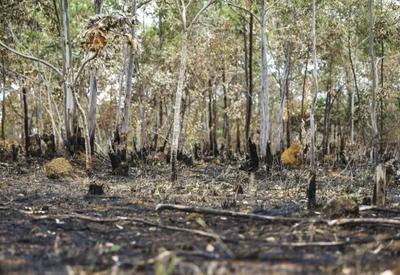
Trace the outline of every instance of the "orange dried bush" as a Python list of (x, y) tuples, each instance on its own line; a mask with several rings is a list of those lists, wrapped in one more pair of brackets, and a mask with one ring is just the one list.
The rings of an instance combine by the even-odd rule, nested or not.
[(298, 143), (294, 143), (286, 150), (281, 154), (281, 163), (284, 165), (294, 167), (300, 166), (302, 162), (303, 149), (301, 145)]

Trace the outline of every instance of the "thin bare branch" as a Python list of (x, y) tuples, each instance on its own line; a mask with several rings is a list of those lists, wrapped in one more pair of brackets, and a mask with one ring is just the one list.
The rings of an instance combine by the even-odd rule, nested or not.
[(97, 51), (95, 52), (91, 55), (81, 64), (80, 68), (79, 68), (74, 80), (73, 85), (75, 87), (83, 70), (88, 63), (92, 60), (97, 57), (98, 53)]
[(62, 76), (63, 75), (61, 71), (53, 65), (46, 61), (36, 57), (22, 53), (8, 46), (4, 43), (1, 40), (0, 42), (0, 46), (1, 46), (6, 49), (19, 56), (29, 60), (41, 63), (45, 65), (50, 68), (60, 76)]
[(183, 212), (187, 212), (204, 214), (224, 216), (228, 217), (241, 218), (251, 219), (255, 220), (275, 222), (290, 223), (296, 223), (302, 220), (298, 218), (283, 217), (269, 216), (266, 215), (252, 214), (223, 210), (208, 208), (194, 207), (181, 205), (169, 204), (158, 204), (156, 207), (156, 211), (170, 210), (174, 210)]
[(215, 3), (215, 0), (208, 0), (207, 2), (202, 8), (195, 16), (191, 22), (190, 22), (188, 27), (187, 28), (189, 31), (191, 28), (196, 22), (199, 16), (210, 6), (214, 3)]
[(253, 17), (261, 26), (261, 21), (259, 17), (251, 11), (250, 10), (246, 8), (235, 4), (231, 2), (227, 1), (228, 2), (224, 2), (228, 5), (246, 12), (247, 13), (253, 16)]

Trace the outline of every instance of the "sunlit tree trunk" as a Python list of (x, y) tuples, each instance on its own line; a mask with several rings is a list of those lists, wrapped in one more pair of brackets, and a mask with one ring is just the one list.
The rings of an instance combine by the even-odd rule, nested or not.
[(289, 147), (291, 142), (291, 117), (290, 113), (291, 109), (290, 85), (291, 63), (291, 47), (290, 42), (287, 42), (287, 45), (285, 51), (286, 70), (285, 77), (284, 85), (286, 97), (286, 146)]
[[(182, 39), (181, 52), (179, 74), (177, 88), (175, 97), (174, 112), (173, 129), (172, 133), (171, 156), (171, 171), (172, 169), (171, 179), (173, 182), (177, 180), (177, 155), (179, 139), (180, 131), (180, 120), (181, 104), (183, 92), (185, 85), (185, 76), (188, 54), (188, 34), (186, 30), (182, 33)], [(183, 6), (182, 17), (186, 19), (186, 11)]]
[(372, 82), (371, 91), (371, 122), (373, 137), (373, 160), (376, 164), (378, 160), (378, 151), (379, 145), (378, 143), (379, 139), (379, 135), (377, 123), (376, 106), (376, 94), (377, 78), (376, 63), (375, 48), (374, 50), (375, 45), (374, 24), (374, 0), (369, 0), (369, 8), (368, 12), (369, 16), (369, 50), (371, 61), (371, 78)]
[[(94, 152), (95, 146), (95, 140), (96, 118), (97, 96), (97, 87), (96, 68), (92, 68), (90, 72), (89, 83), (89, 100), (88, 123), (90, 138), (90, 144), (92, 153)], [(94, 7), (96, 15), (101, 13), (101, 8), (102, 0), (95, 0), (94, 3)]]
[[(122, 121), (120, 128), (121, 142), (120, 147), (126, 155), (127, 145), (127, 139), (129, 128), (131, 116), (131, 110), (132, 88), (132, 80), (134, 72), (134, 50), (131, 44), (128, 49), (128, 61), (126, 74), (126, 78), (125, 95), (123, 112)], [(132, 15), (135, 16), (136, 12), (136, 0), (133, 0), (132, 5)], [(131, 34), (133, 38), (135, 34), (135, 29), (133, 24), (131, 28)]]
[(269, 103), (268, 80), (268, 72), (267, 49), (266, 26), (266, 21), (265, 0), (261, 0), (261, 30), (260, 28), (261, 36), (261, 78), (260, 101), (260, 121), (261, 125), (260, 134), (260, 155), (261, 159), (265, 159), (267, 155), (267, 145), (269, 138), (269, 133), (270, 129), (269, 122)]
[(125, 46), (123, 51), (122, 66), (123, 69), (120, 75), (119, 82), (119, 87), (118, 94), (116, 100), (116, 111), (115, 126), (118, 128), (120, 124), (120, 120), (121, 106), (122, 97), (124, 90), (124, 78), (126, 74), (126, 60), (128, 52), (128, 48), (125, 44)]
[(63, 77), (64, 81), (63, 85), (64, 99), (64, 109), (65, 131), (67, 143), (68, 145), (76, 130), (77, 120), (75, 114), (75, 108), (73, 96), (73, 89), (72, 85), (73, 81), (72, 64), (72, 54), (70, 40), (69, 10), (69, 5), (68, 0), (61, 0), (62, 13), (63, 35)]
[(302, 95), (301, 100), (301, 111), (300, 120), (301, 118), (299, 136), (300, 142), (303, 146), (303, 132), (305, 121), (304, 109), (304, 105), (306, 93), (307, 76), (308, 70), (309, 53), (309, 49), (307, 49), (307, 54), (305, 67), (303, 79)]
[(331, 86), (332, 78), (332, 67), (333, 61), (331, 56), (329, 63), (329, 76), (327, 81), (326, 88), (327, 94), (325, 100), (324, 120), (323, 125), (323, 137), (322, 148), (322, 152), (324, 156), (329, 153), (328, 152), (329, 141), (330, 133), (330, 127), (331, 129), (330, 120), (331, 122), (330, 115), (331, 111), (333, 102), (332, 97), (332, 84)]
[(6, 111), (5, 102), (6, 84), (5, 63), (4, 56), (4, 52), (2, 55), (2, 95), (2, 109), (1, 132), (1, 136), (2, 140), (5, 140), (5, 125)]
[(316, 135), (315, 116), (316, 104), (318, 92), (318, 80), (317, 69), (318, 65), (317, 60), (316, 41), (317, 43), (316, 26), (316, 0), (312, 0), (312, 48), (313, 70), (313, 87), (314, 93), (312, 101), (310, 116), (310, 128), (311, 136), (310, 134), (311, 139), (310, 144), (310, 161), (311, 169), (315, 172), (316, 164), (316, 148), (315, 143)]
[(177, 180), (177, 153), (179, 144), (179, 140), (181, 124), (180, 118), (181, 108), (181, 104), (183, 93), (185, 86), (185, 77), (188, 55), (188, 39), (191, 28), (198, 18), (214, 1), (212, 0), (208, 0), (190, 22), (187, 21), (186, 8), (192, 3), (190, 0), (188, 5), (185, 4), (185, 1), (182, 1), (180, 5), (177, 0), (178, 7), (180, 11), (182, 26), (183, 27), (182, 34), (181, 51), (179, 73), (176, 93), (175, 96), (174, 110), (173, 123), (172, 138), (171, 147), (171, 181), (174, 182)]
[(286, 95), (283, 82), (285, 81), (280, 80), (280, 95), (281, 93), (280, 100), (279, 110), (278, 119), (278, 132), (279, 148), (278, 152), (282, 152), (284, 148), (283, 130), (284, 125), (283, 120), (284, 111), (285, 107), (285, 99)]
[(225, 71), (225, 64), (223, 70), (222, 75), (223, 95), (224, 105), (224, 109), (223, 126), (223, 130), (224, 142), (225, 150), (229, 155), (231, 148), (231, 138), (230, 123), (228, 114), (229, 102), (228, 96), (227, 93), (227, 87)]

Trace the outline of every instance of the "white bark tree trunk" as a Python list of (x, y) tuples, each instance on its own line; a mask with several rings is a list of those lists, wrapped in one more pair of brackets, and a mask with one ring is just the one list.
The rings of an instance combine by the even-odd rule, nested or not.
[(311, 169), (315, 172), (316, 165), (316, 161), (315, 150), (316, 152), (315, 143), (316, 135), (315, 114), (316, 104), (318, 92), (318, 80), (317, 67), (318, 65), (317, 60), (316, 43), (317, 39), (316, 30), (316, 0), (312, 0), (312, 5), (312, 48), (313, 70), (312, 74), (313, 80), (313, 87), (314, 93), (311, 107), (310, 118), (310, 135), (311, 139), (310, 144), (310, 159)]
[(285, 107), (286, 97), (286, 93), (284, 87), (284, 80), (282, 81), (281, 79), (281, 91), (280, 104), (278, 118), (278, 130), (279, 152), (283, 152), (282, 151), (284, 147), (284, 143), (283, 130), (284, 130), (283, 119)]
[(265, 0), (261, 0), (261, 55), (261, 71), (262, 69), (261, 78), (260, 101), (260, 120), (261, 124), (260, 140), (260, 158), (265, 159), (267, 153), (266, 151), (269, 138), (270, 125), (269, 124), (269, 104), (268, 81), (268, 71), (267, 48), (266, 27), (266, 21)]
[(63, 69), (63, 76), (64, 82), (63, 86), (64, 98), (64, 108), (65, 130), (67, 141), (73, 135), (74, 131), (74, 124), (75, 110), (73, 94), (73, 89), (72, 85), (73, 81), (72, 64), (72, 54), (70, 42), (70, 37), (69, 14), (69, 7), (68, 0), (61, 0), (62, 13), (63, 33), (63, 49), (64, 51), (63, 56), (64, 60)]
[[(131, 110), (132, 88), (132, 81), (134, 70), (134, 50), (131, 44), (128, 49), (128, 61), (126, 75), (126, 81), (124, 107), (122, 120), (120, 132), (121, 136), (123, 149), (126, 149), (127, 145), (127, 135), (128, 135), (131, 116)], [(135, 16), (136, 14), (136, 0), (133, 0), (132, 5), (132, 15)], [(135, 35), (135, 29), (133, 24), (131, 30), (131, 34), (133, 38)]]
[(371, 61), (371, 78), (372, 82), (371, 91), (371, 123), (373, 135), (373, 160), (375, 164), (378, 159), (378, 145), (379, 135), (377, 123), (376, 104), (376, 94), (377, 78), (376, 59), (374, 45), (375, 47), (374, 23), (374, 0), (369, 0), (369, 45), (369, 49)]
[[(95, 147), (95, 140), (96, 122), (96, 118), (97, 96), (97, 80), (96, 75), (97, 71), (96, 68), (92, 68), (90, 73), (89, 84), (89, 102), (88, 121), (87, 121), (90, 139), (90, 143), (92, 152), (94, 151)], [(94, 9), (96, 14), (100, 14), (101, 12), (101, 8), (102, 0), (95, 0), (94, 3)]]
[[(178, 81), (176, 93), (175, 98), (174, 111), (173, 130), (172, 134), (171, 155), (171, 165), (172, 173), (171, 177), (172, 181), (177, 181), (177, 172), (176, 168), (177, 154), (179, 142), (180, 129), (181, 121), (180, 122), (181, 114), (180, 116), (181, 110), (181, 104), (183, 92), (185, 85), (185, 76), (188, 54), (188, 34), (185, 30), (182, 35), (182, 43), (181, 50), (180, 65)], [(186, 13), (184, 16), (186, 17)]]

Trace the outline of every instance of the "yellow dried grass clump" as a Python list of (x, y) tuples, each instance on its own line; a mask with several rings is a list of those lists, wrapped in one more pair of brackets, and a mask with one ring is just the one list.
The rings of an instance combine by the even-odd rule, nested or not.
[(7, 152), (11, 152), (12, 151), (12, 147), (13, 145), (15, 146), (19, 146), (19, 144), (16, 140), (8, 139), (4, 139), (6, 140), (1, 140), (0, 143), (0, 150), (3, 150)]
[(45, 164), (44, 168), (46, 176), (49, 178), (55, 179), (68, 177), (72, 176), (73, 170), (73, 169), (69, 161), (64, 158), (56, 158), (46, 164)]
[(332, 154), (325, 154), (323, 158), (324, 162), (332, 162), (334, 159)]
[(298, 143), (294, 143), (286, 150), (281, 154), (281, 163), (284, 165), (294, 167), (300, 166), (302, 163), (302, 158), (303, 150), (302, 146)]

